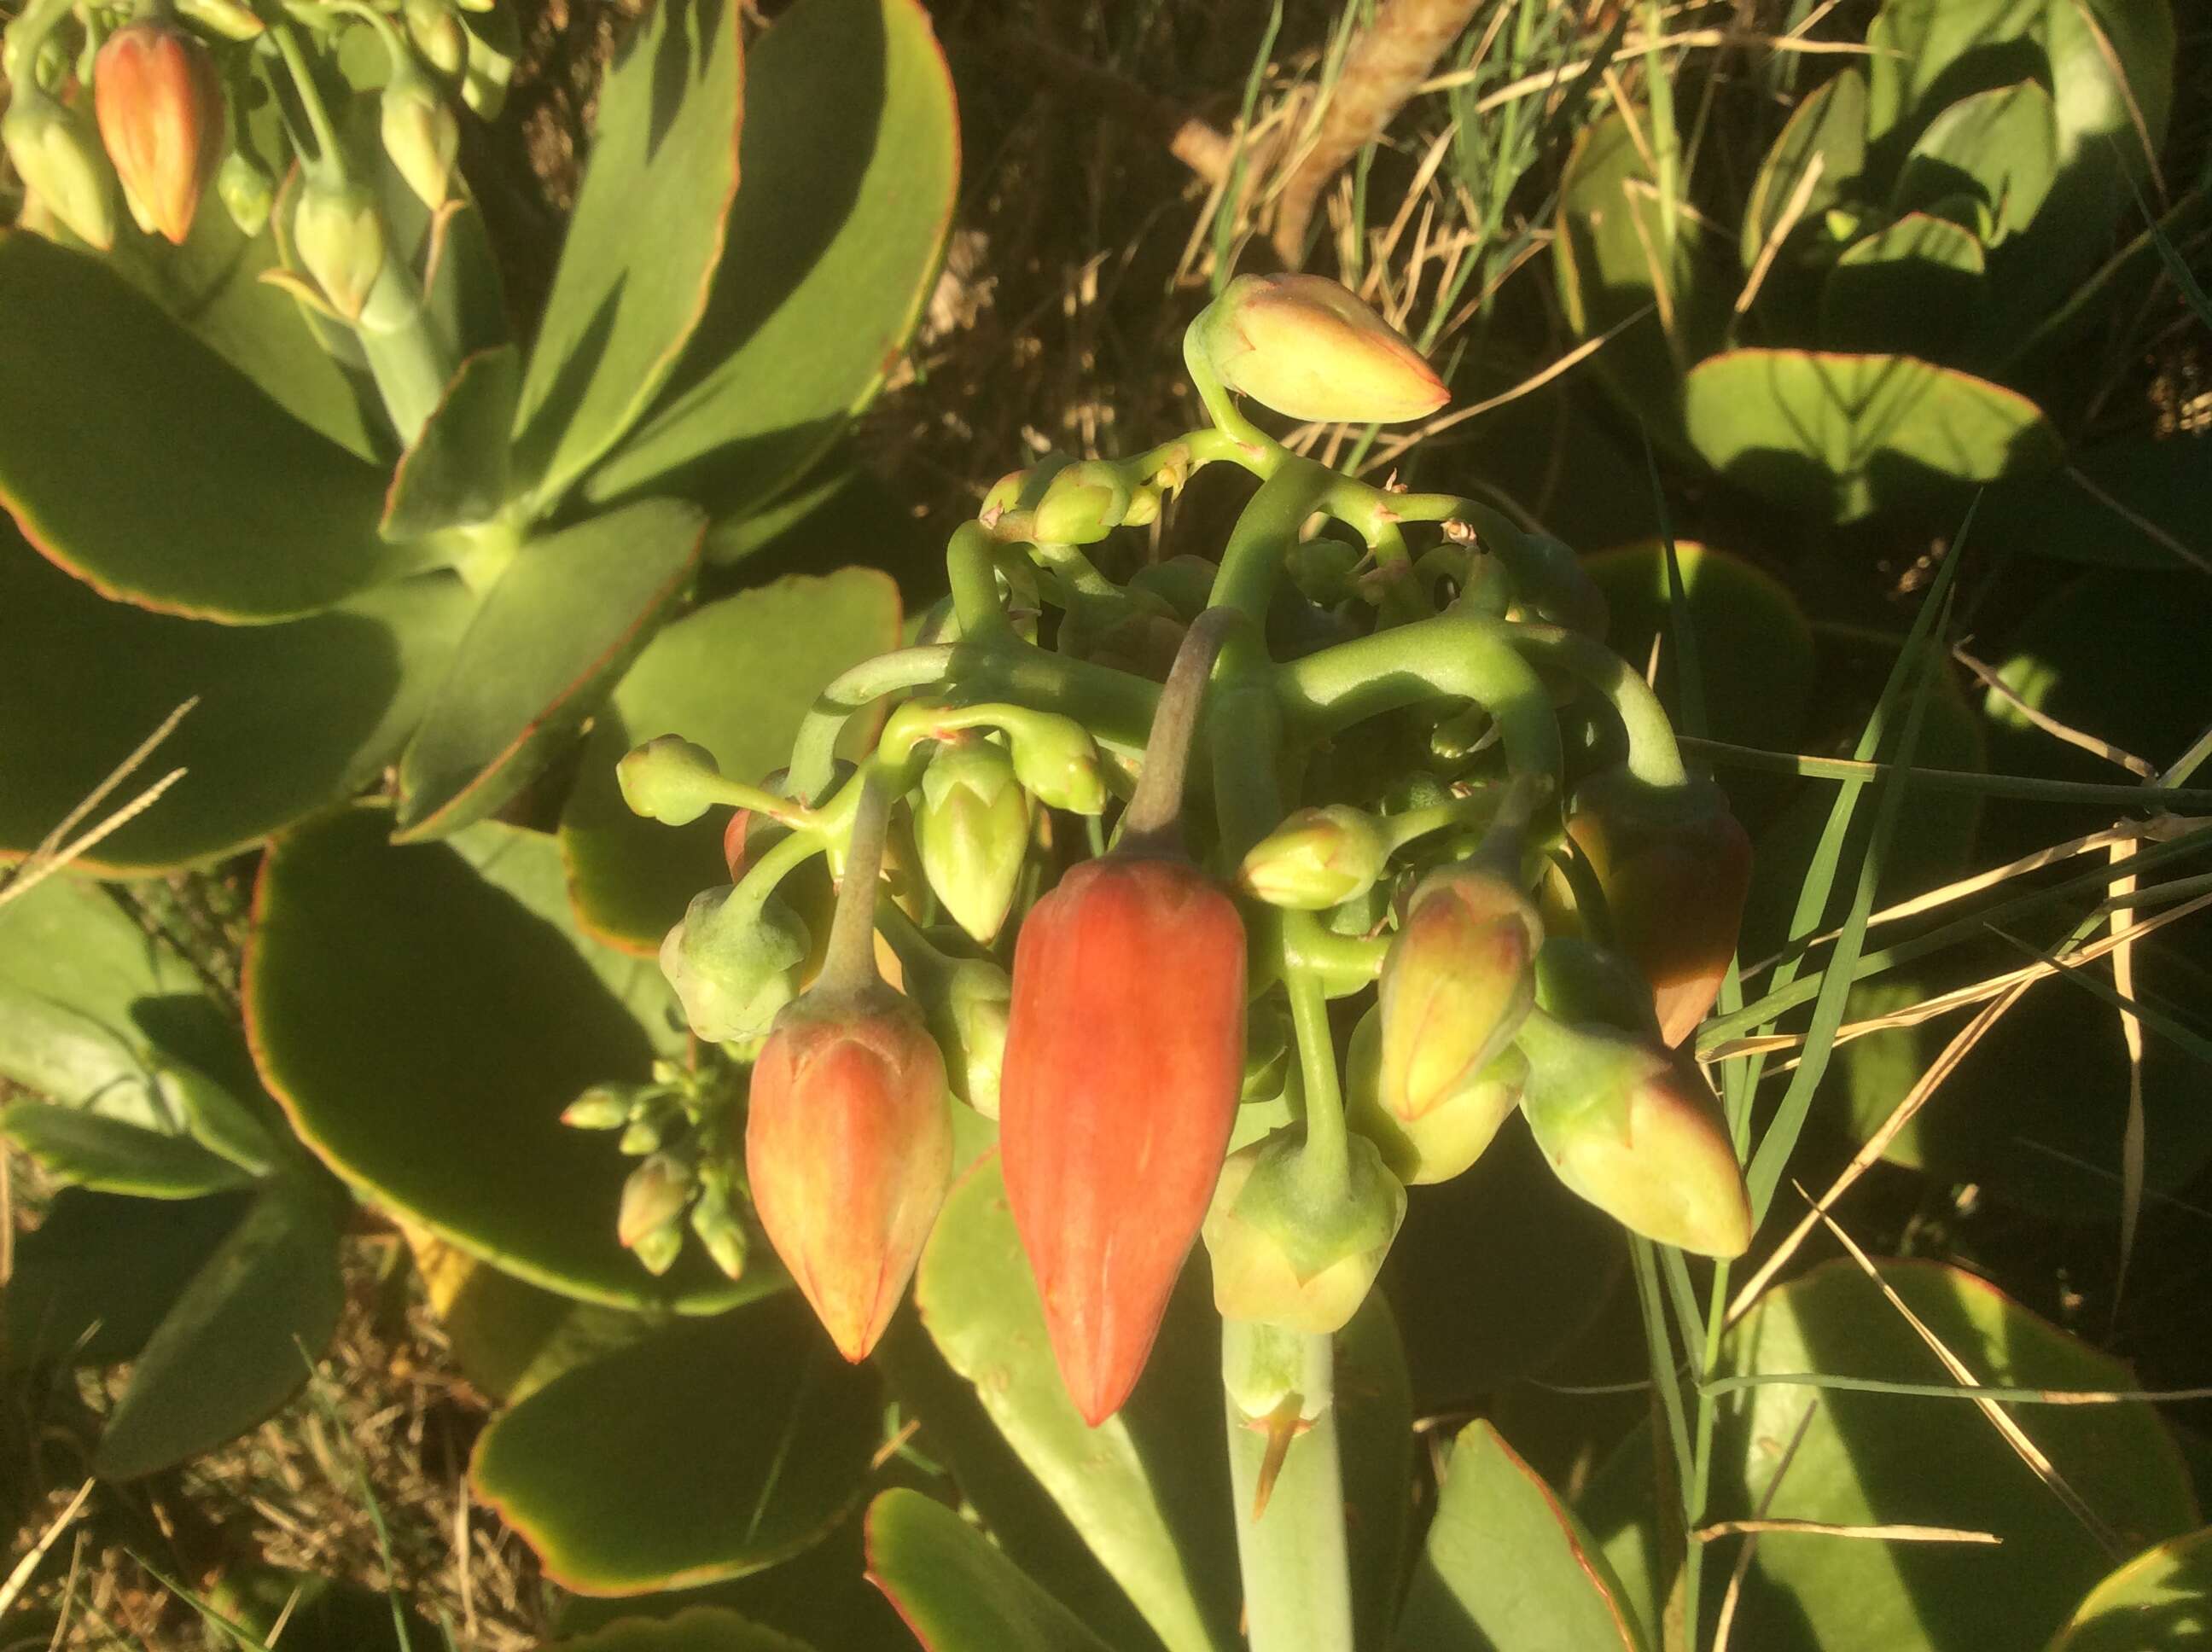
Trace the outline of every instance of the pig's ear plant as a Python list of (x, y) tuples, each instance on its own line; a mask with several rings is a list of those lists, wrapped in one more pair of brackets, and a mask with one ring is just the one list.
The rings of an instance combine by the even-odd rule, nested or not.
[(926, 15), (907, 0), (804, 0), (754, 40), (750, 98), (736, 0), (670, 0), (646, 9), (605, 76), (587, 164), (534, 336), (515, 330), (498, 274), (532, 254), (495, 246), (457, 157), (462, 123), (496, 112), (517, 47), (512, 9), (492, 0), (85, 7), (36, 0), (6, 29), (7, 151), (27, 189), (18, 226), (0, 234), (0, 295), (13, 342), (0, 360), (0, 501), (14, 520), (0, 545), (0, 762), (15, 779), (0, 806), (0, 855), (21, 855), (171, 707), (200, 697), (168, 750), (188, 778), (85, 863), (118, 874), (203, 864), (391, 776), (397, 836), (434, 840), (501, 810), (561, 756), (665, 622), (763, 538), (748, 525), (822, 459), (897, 358), (937, 271), (958, 167), (951, 89)]

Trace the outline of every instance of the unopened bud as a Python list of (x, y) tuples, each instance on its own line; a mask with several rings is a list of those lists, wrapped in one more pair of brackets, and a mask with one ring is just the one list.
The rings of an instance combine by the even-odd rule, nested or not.
[(681, 1254), (684, 1229), (681, 1218), (678, 1218), (644, 1233), (630, 1248), (634, 1257), (655, 1277), (665, 1274)]
[[(676, 827), (690, 823), (721, 799), (724, 784), (714, 756), (706, 748), (672, 733), (653, 738), (631, 750), (617, 763), (616, 774), (623, 799), (633, 812)], [(729, 829), (742, 834), (744, 828), (733, 820)]]
[(292, 241), (303, 268), (317, 284), (334, 311), (349, 321), (358, 319), (386, 264), (388, 248), (382, 213), (368, 188), (336, 175), (309, 173), (301, 188), (292, 225)]
[(225, 138), (224, 104), (219, 76), (210, 52), (196, 37), (164, 21), (145, 21), (127, 25), (108, 38), (94, 59), (94, 105), (102, 139), (123, 185), (125, 201), (141, 228), (181, 245), (188, 234), (202, 195), (220, 161)]
[(1717, 1098), (1690, 1062), (1629, 1035), (1601, 1026), (1571, 1027), (1534, 1017), (1521, 1042), (1531, 1066), (1521, 1106), (1540, 1148), (1565, 1186), (1645, 1238), (1698, 1254), (1725, 1259), (1741, 1254), (1751, 1242), (1752, 1222), (1745, 1183)]
[(1006, 972), (988, 959), (959, 958), (945, 968), (910, 978), (930, 1027), (945, 1058), (948, 1082), (953, 1095), (984, 1117), (999, 1117), (1001, 1078), (1011, 1010), (1012, 982)]
[(114, 173), (82, 116), (35, 88), (27, 78), (13, 87), (12, 100), (0, 125), (0, 137), (24, 183), (58, 222), (85, 244), (103, 252), (112, 249), (115, 234)]
[(1648, 786), (1620, 769), (1594, 778), (1577, 790), (1565, 827), (1591, 865), (1605, 896), (1616, 945), (1650, 981), (1662, 1038), (1671, 1048), (1687, 1039), (1711, 1009), (1735, 948), (1751, 873), (1751, 845), (1718, 787), (1708, 780), (1692, 780), (1669, 789)]
[(794, 973), (807, 957), (811, 943), (806, 926), (782, 901), (772, 896), (757, 905), (726, 885), (695, 896), (684, 919), (667, 934), (659, 953), (660, 969), (682, 1004), (690, 1029), (700, 1038), (716, 1043), (744, 1042), (764, 1036), (795, 989)]
[(750, 1252), (744, 1229), (729, 1200), (726, 1180), (719, 1176), (702, 1176), (699, 1193), (690, 1211), (690, 1223), (712, 1260), (726, 1277), (733, 1280), (742, 1278)]
[(842, 1355), (857, 1363), (872, 1349), (903, 1294), (951, 1180), (952, 1142), (945, 1064), (912, 1001), (878, 983), (859, 992), (810, 993), (781, 1013), (753, 1072), (747, 1116), (746, 1162), (755, 1207), (764, 1231)]
[(1201, 344), (1214, 370), (1227, 386), (1296, 420), (1335, 422), (1403, 422), (1431, 414), (1449, 400), (1449, 392), (1413, 345), (1349, 290), (1333, 280), (1311, 275), (1247, 275), (1235, 279), (1200, 320)]
[(469, 37), (453, 7), (444, 0), (404, 0), (404, 15), (408, 34), (424, 61), (441, 75), (450, 77), (460, 75), (469, 56)]
[(693, 1192), (694, 1174), (690, 1166), (671, 1154), (657, 1154), (639, 1164), (624, 1181), (617, 1223), (617, 1240), (624, 1248), (634, 1248), (650, 1231), (670, 1225), (681, 1218)]
[(1225, 1318), (1254, 1321), (1316, 1335), (1332, 1334), (1348, 1322), (1369, 1293), (1404, 1217), (1407, 1195), (1372, 1144), (1356, 1135), (1346, 1139), (1346, 1177), (1322, 1193), (1309, 1187), (1303, 1131), (1283, 1129), (1231, 1155), (1224, 1166), (1203, 1227), (1212, 1265), (1216, 1308)]
[(1023, 786), (1048, 807), (1093, 816), (1103, 813), (1108, 795), (1095, 742), (1082, 725), (1056, 714), (1041, 714), (1028, 718), (1010, 732), (1013, 767)]
[(629, 1098), (623, 1091), (611, 1086), (600, 1085), (584, 1090), (562, 1112), (560, 1121), (572, 1127), (591, 1130), (610, 1130), (621, 1128), (629, 1121), (631, 1109)]
[(1026, 858), (1030, 829), (1030, 805), (1006, 750), (986, 739), (972, 738), (940, 745), (922, 777), (923, 804), (915, 815), (914, 828), (921, 865), (930, 887), (950, 915), (973, 938), (987, 944), (998, 933), (1011, 907)]
[(1354, 1030), (1348, 1055), (1346, 1104), (1346, 1127), (1373, 1143), (1393, 1176), (1409, 1186), (1433, 1184), (1454, 1178), (1476, 1163), (1522, 1097), (1528, 1064), (1517, 1048), (1510, 1046), (1467, 1082), (1414, 1120), (1404, 1120), (1381, 1103), (1380, 1011), (1370, 1010)]
[(403, 59), (384, 88), (380, 100), (380, 133), (386, 153), (410, 190), (434, 211), (447, 200), (459, 144), (459, 124), (452, 110), (423, 76)]
[(1368, 892), (1387, 866), (1389, 842), (1378, 823), (1363, 811), (1346, 805), (1334, 805), (1296, 810), (1247, 853), (1237, 872), (1240, 884), (1263, 902), (1289, 909), (1315, 911), (1334, 907)]
[(244, 153), (234, 150), (222, 162), (216, 173), (216, 186), (219, 199), (236, 228), (248, 238), (258, 236), (268, 223), (274, 200), (274, 185), (266, 171)]
[(1383, 1105), (1403, 1120), (1416, 1120), (1479, 1076), (1510, 1042), (1534, 1001), (1533, 960), (1543, 938), (1540, 919), (1524, 895), (1504, 878), (1471, 861), (1443, 866), (1425, 878), (1410, 896), (1404, 921), (1386, 957), (1379, 984), (1382, 1051), (1380, 1086)]
[(1125, 519), (1131, 501), (1130, 489), (1115, 467), (1095, 461), (1066, 465), (1054, 476), (1034, 512), (1034, 532), (1040, 544), (1082, 545), (1097, 543)]

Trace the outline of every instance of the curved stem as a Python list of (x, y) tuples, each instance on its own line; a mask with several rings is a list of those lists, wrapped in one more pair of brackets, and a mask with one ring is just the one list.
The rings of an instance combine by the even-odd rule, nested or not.
[(803, 720), (794, 742), (787, 780), (793, 796), (811, 803), (826, 789), (833, 775), (836, 742), (847, 720), (885, 694), (940, 681), (951, 671), (956, 653), (952, 645), (933, 645), (900, 650), (866, 660), (842, 674), (825, 688)]
[(1286, 452), (1238, 518), (1223, 552), (1220, 567), (1209, 597), (1210, 606), (1235, 609), (1258, 623), (1263, 622), (1288, 550), (1296, 543), (1304, 523), (1321, 506), (1339, 478), (1323, 467)]
[(1327, 733), (1382, 713), (1438, 695), (1464, 698), (1481, 705), (1495, 719), (1510, 765), (1516, 772), (1559, 777), (1563, 751), (1548, 697), (1534, 671), (1509, 641), (1509, 627), (1475, 616), (1446, 614), (1325, 649), (1279, 668), (1275, 681), (1287, 717), (1316, 733)]
[(1559, 626), (1510, 622), (1504, 629), (1515, 647), (1544, 662), (1564, 668), (1606, 697), (1620, 721), (1630, 747), (1626, 768), (1637, 779), (1656, 787), (1680, 787), (1687, 778), (1672, 726), (1662, 706), (1644, 680), (1620, 658), (1589, 636)]
[(288, 23), (274, 21), (267, 29), (285, 62), (319, 149), (318, 163), (325, 166), (338, 166), (343, 153), (311, 70)]
[(1138, 787), (1122, 818), (1122, 845), (1136, 853), (1173, 853), (1182, 851), (1180, 822), (1189, 757), (1216, 654), (1238, 616), (1232, 610), (1209, 609), (1193, 623), (1184, 638), (1155, 710)]
[[(1285, 982), (1299, 1054), (1304, 1086), (1305, 1139), (1299, 1157), (1299, 1178), (1312, 1190), (1328, 1190), (1340, 1196), (1349, 1185), (1348, 1148), (1334, 1037), (1328, 1021), (1327, 998), (1317, 975), (1307, 969), (1286, 966)], [(1283, 926), (1286, 938), (1318, 926), (1310, 913), (1285, 913)]]
[(963, 637), (984, 636), (1011, 626), (1000, 598), (994, 569), (995, 539), (980, 523), (972, 520), (963, 524), (952, 534), (945, 554), (948, 582)]
[(864, 766), (854, 783), (859, 792), (850, 825), (844, 870), (817, 987), (833, 993), (855, 992), (881, 981), (875, 962), (874, 938), (883, 849), (891, 796), (882, 775), (872, 766)]
[(1194, 319), (1184, 335), (1182, 350), (1187, 370), (1214, 427), (1240, 448), (1246, 466), (1263, 477), (1272, 476), (1281, 463), (1291, 457), (1285, 448), (1243, 415), (1214, 370), (1200, 341), (1212, 306)]

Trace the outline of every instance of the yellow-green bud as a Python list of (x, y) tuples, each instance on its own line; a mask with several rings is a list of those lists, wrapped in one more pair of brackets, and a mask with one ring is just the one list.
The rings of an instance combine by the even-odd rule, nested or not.
[(611, 1130), (623, 1127), (629, 1121), (631, 1110), (629, 1097), (620, 1090), (610, 1085), (595, 1085), (581, 1092), (562, 1113), (561, 1121), (572, 1127), (592, 1130)]
[(380, 100), (380, 136), (388, 156), (412, 191), (434, 212), (447, 199), (459, 143), (459, 124), (452, 110), (426, 78), (402, 59), (383, 90)]
[(1366, 893), (1387, 867), (1389, 841), (1380, 826), (1368, 814), (1346, 805), (1334, 805), (1296, 810), (1248, 853), (1237, 872), (1239, 884), (1261, 901), (1285, 908), (1311, 911), (1326, 909)]
[(940, 745), (922, 777), (923, 805), (915, 812), (914, 829), (922, 871), (940, 903), (962, 928), (979, 941), (988, 943), (1004, 924), (1022, 873), (1030, 831), (1030, 802), (1005, 750), (987, 739), (974, 738)]
[(241, 234), (250, 238), (258, 235), (267, 224), (274, 199), (274, 185), (267, 172), (245, 154), (234, 150), (227, 156), (216, 171), (216, 190), (224, 209)]
[(1292, 419), (1334, 422), (1401, 422), (1425, 416), (1444, 404), (1449, 393), (1415, 348), (1346, 288), (1328, 278), (1304, 274), (1237, 276), (1201, 317), (1200, 338), (1205, 355), (1224, 385)]
[(1023, 786), (1047, 806), (1094, 816), (1103, 812), (1108, 795), (1095, 742), (1086, 730), (1072, 720), (1050, 714), (1036, 714), (1009, 730), (1013, 768)]
[(796, 989), (795, 972), (808, 956), (811, 942), (806, 926), (783, 901), (772, 896), (757, 905), (726, 884), (703, 891), (691, 901), (684, 918), (668, 933), (659, 955), (661, 970), (678, 996), (692, 1032), (712, 1043), (737, 1043), (763, 1037)]
[(302, 266), (317, 284), (334, 311), (349, 321), (358, 319), (387, 261), (388, 246), (381, 212), (371, 190), (334, 174), (309, 174), (301, 189), (292, 226), (292, 240)]
[(89, 122), (24, 79), (13, 88), (13, 100), (0, 124), (0, 138), (26, 184), (59, 222), (85, 244), (105, 252), (112, 247), (116, 226), (114, 171)]
[(406, 0), (404, 9), (404, 21), (410, 37), (425, 61), (441, 74), (450, 77), (460, 74), (468, 57), (468, 35), (453, 7), (443, 0)]
[(1346, 1139), (1348, 1183), (1320, 1193), (1308, 1185), (1302, 1130), (1285, 1128), (1229, 1156), (1201, 1231), (1211, 1256), (1217, 1309), (1226, 1318), (1255, 1321), (1316, 1335), (1340, 1331), (1365, 1300), (1405, 1215), (1406, 1193), (1371, 1143), (1356, 1136)]
[(694, 1175), (689, 1164), (670, 1154), (656, 1154), (640, 1163), (624, 1181), (617, 1222), (617, 1240), (624, 1248), (634, 1248), (651, 1231), (668, 1226), (681, 1218), (693, 1190)]
[(1390, 1173), (1409, 1186), (1437, 1183), (1462, 1174), (1480, 1157), (1520, 1100), (1526, 1078), (1528, 1060), (1510, 1045), (1468, 1082), (1414, 1120), (1403, 1120), (1382, 1103), (1380, 1094), (1380, 1011), (1371, 1009), (1355, 1029), (1348, 1054), (1346, 1113), (1347, 1127), (1375, 1144)]
[(1542, 939), (1542, 922), (1524, 894), (1503, 877), (1473, 862), (1448, 864), (1425, 877), (1410, 896), (1405, 920), (1385, 959), (1379, 985), (1382, 1049), (1381, 1091), (1383, 1105), (1403, 1120), (1415, 1120), (1474, 1079), (1510, 1042), (1534, 1001), (1532, 962)]
[(677, 827), (697, 819), (722, 799), (723, 780), (713, 754), (704, 747), (671, 733), (653, 738), (633, 749), (617, 763), (616, 774), (624, 801), (635, 813)]
[(983, 1116), (995, 1120), (999, 1114), (1000, 1087), (1010, 1015), (1012, 981), (1006, 971), (989, 960), (958, 959), (933, 980), (914, 979), (913, 987), (924, 1011), (930, 1032), (944, 1053), (951, 1093)]
[(1033, 513), (1034, 534), (1040, 544), (1082, 545), (1098, 542), (1124, 520), (1131, 501), (1130, 489), (1115, 467), (1095, 461), (1068, 465), (1054, 476)]

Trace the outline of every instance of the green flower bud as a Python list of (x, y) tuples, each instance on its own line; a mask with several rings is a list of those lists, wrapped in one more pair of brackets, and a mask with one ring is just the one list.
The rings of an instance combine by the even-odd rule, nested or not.
[(24, 182), (59, 222), (86, 244), (103, 252), (112, 248), (116, 228), (115, 173), (88, 121), (33, 86), (27, 77), (14, 87), (12, 101), (0, 124), (0, 138)]
[(469, 55), (469, 36), (453, 6), (443, 0), (405, 0), (404, 16), (409, 35), (422, 58), (441, 74), (451, 77), (461, 74)]
[(775, 1017), (796, 991), (795, 972), (809, 955), (811, 942), (806, 926), (781, 899), (772, 896), (757, 905), (726, 884), (701, 892), (665, 940), (659, 957), (662, 972), (678, 997), (692, 1032), (714, 1043), (743, 1042), (765, 1036)]
[(1571, 1027), (1540, 1015), (1529, 1017), (1519, 1041), (1530, 1066), (1521, 1107), (1538, 1145), (1564, 1186), (1649, 1239), (1701, 1254), (1726, 1258), (1740, 1255), (1750, 1246), (1753, 1227), (1745, 1182), (1718, 1102), (1692, 1064), (1637, 1037), (1601, 1026)]
[(940, 745), (922, 777), (923, 805), (915, 813), (914, 828), (921, 865), (930, 887), (951, 917), (974, 938), (987, 944), (999, 932), (1011, 908), (1027, 853), (1030, 829), (1030, 805), (1006, 750), (987, 739), (973, 738)]
[(1323, 910), (1366, 894), (1382, 874), (1389, 859), (1389, 841), (1377, 823), (1362, 811), (1344, 805), (1296, 810), (1248, 853), (1237, 874), (1239, 884), (1259, 899), (1276, 907), (1308, 911)]
[(625, 1155), (640, 1156), (654, 1152), (663, 1145), (664, 1132), (662, 1121), (652, 1114), (638, 1114), (628, 1121), (617, 1143), (617, 1150)]
[(1302, 275), (1245, 276), (1236, 278), (1199, 319), (1200, 347), (1224, 385), (1294, 419), (1334, 422), (1401, 422), (1425, 416), (1449, 401), (1449, 392), (1413, 346), (1342, 284), (1322, 276)]
[(447, 198), (459, 144), (459, 124), (452, 111), (428, 79), (401, 58), (380, 97), (380, 135), (387, 155), (412, 191), (434, 212)]
[(642, 1235), (630, 1248), (635, 1258), (656, 1277), (665, 1274), (681, 1254), (684, 1228), (678, 1217)]
[(631, 1108), (629, 1097), (624, 1091), (611, 1085), (595, 1085), (581, 1092), (562, 1112), (560, 1121), (573, 1127), (592, 1130), (609, 1130), (621, 1128), (629, 1122)]
[(1506, 1046), (1534, 1001), (1532, 962), (1543, 938), (1540, 918), (1518, 887), (1474, 862), (1457, 862), (1439, 868), (1423, 879), (1410, 896), (1404, 922), (1386, 957), (1379, 985), (1382, 1050), (1381, 1090), (1383, 1104), (1402, 1120), (1415, 1120), (1474, 1079)]
[(216, 190), (224, 209), (241, 234), (250, 238), (258, 235), (267, 224), (274, 199), (274, 185), (266, 171), (244, 153), (234, 150), (227, 156), (216, 172)]
[(749, 1248), (744, 1230), (730, 1201), (726, 1181), (718, 1176), (702, 1176), (699, 1193), (690, 1211), (690, 1225), (719, 1269), (732, 1281), (742, 1278), (748, 1258)]
[(1332, 1334), (1349, 1321), (1370, 1291), (1405, 1215), (1406, 1194), (1372, 1144), (1355, 1135), (1347, 1139), (1349, 1186), (1317, 1193), (1309, 1184), (1302, 1131), (1285, 1128), (1229, 1156), (1201, 1231), (1212, 1259), (1216, 1307), (1224, 1318), (1256, 1321), (1313, 1334)]
[(1067, 465), (1053, 477), (1033, 514), (1035, 537), (1040, 544), (1088, 545), (1101, 540), (1124, 520), (1131, 501), (1130, 489), (1115, 467), (1093, 461)]
[(1073, 720), (1050, 714), (1031, 714), (1009, 730), (1013, 768), (1023, 786), (1047, 806), (1094, 817), (1103, 812), (1108, 795), (1095, 742), (1088, 732)]
[(1010, 1016), (1012, 982), (1006, 972), (988, 961), (969, 960), (957, 964), (941, 993), (942, 1013), (931, 1016), (931, 1028), (946, 1054), (948, 1079), (953, 1094), (986, 1118), (998, 1117), (1000, 1085)]
[(656, 1154), (640, 1163), (624, 1181), (616, 1230), (618, 1242), (624, 1248), (635, 1248), (649, 1232), (672, 1225), (681, 1218), (692, 1194), (696, 1177), (691, 1167), (671, 1154)]
[(617, 763), (617, 780), (624, 801), (635, 813), (677, 827), (690, 823), (722, 799), (723, 779), (712, 752), (673, 733), (655, 738), (631, 750)]
[(385, 266), (389, 252), (382, 214), (371, 190), (337, 174), (310, 173), (302, 186), (292, 223), (292, 241), (302, 266), (320, 288), (334, 311), (349, 321), (358, 319)]
[(1528, 1061), (1516, 1048), (1510, 1046), (1474, 1077), (1415, 1120), (1403, 1120), (1382, 1103), (1380, 1094), (1381, 1046), (1379, 1011), (1370, 1010), (1354, 1030), (1348, 1055), (1346, 1109), (1346, 1125), (1357, 1134), (1374, 1143), (1389, 1172), (1407, 1186), (1438, 1183), (1463, 1173), (1480, 1157), (1520, 1100), (1526, 1078)]

